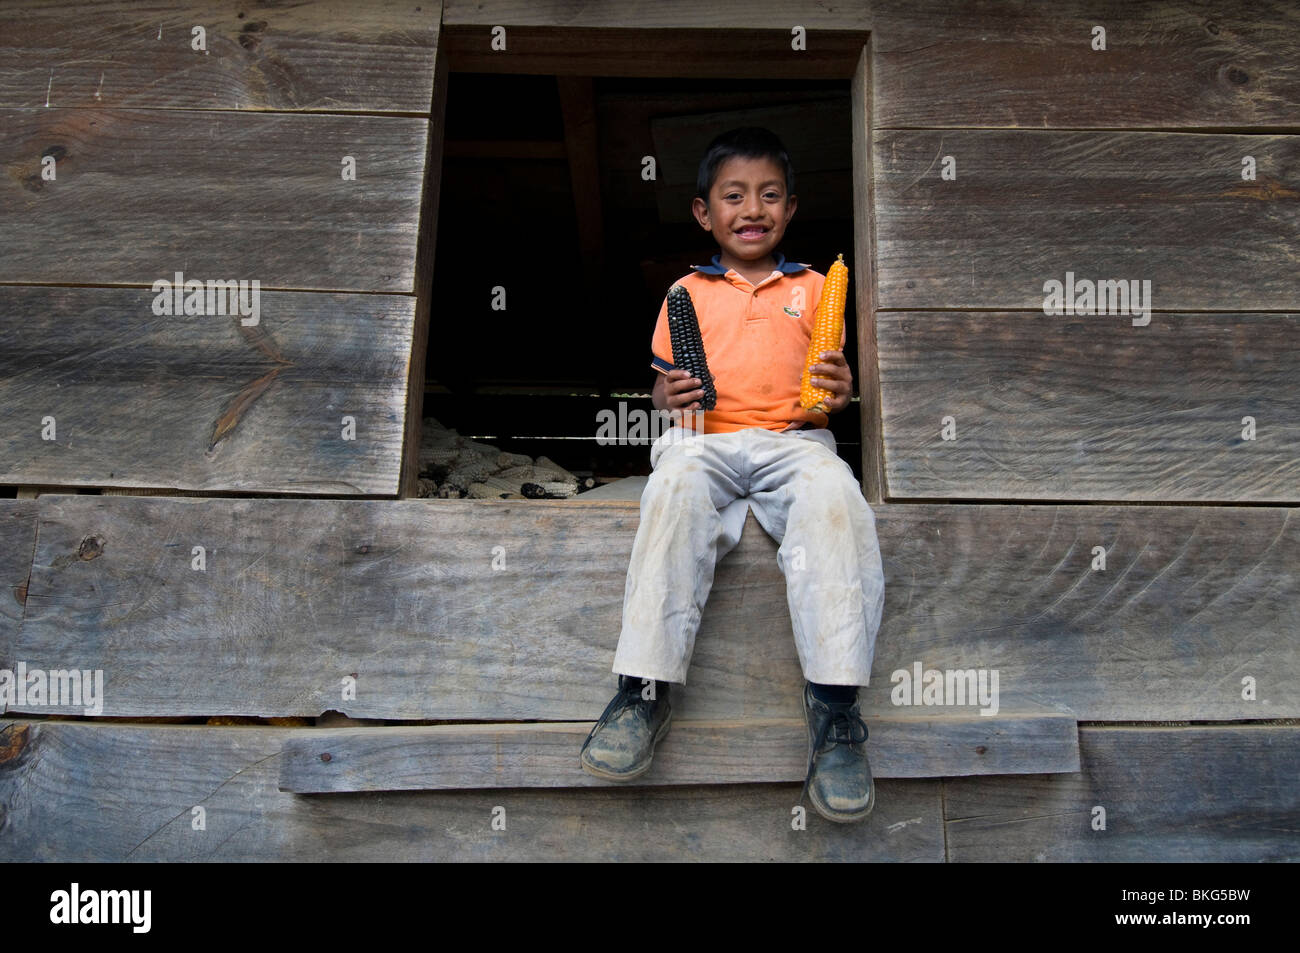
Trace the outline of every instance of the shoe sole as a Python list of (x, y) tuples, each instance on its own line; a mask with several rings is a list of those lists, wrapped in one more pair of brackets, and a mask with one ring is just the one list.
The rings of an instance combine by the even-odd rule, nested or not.
[(599, 779), (619, 782), (635, 780), (648, 772), (653, 763), (654, 751), (660, 741), (667, 732), (671, 722), (672, 715), (670, 710), (659, 730), (658, 730), (652, 743), (650, 756), (642, 767), (633, 772), (620, 774), (603, 771), (590, 765), (584, 760), (580, 758), (580, 763), (583, 771)]
[[(808, 790), (809, 798), (818, 814), (826, 820), (837, 823), (853, 823), (866, 818), (873, 810), (875, 802), (875, 787), (873, 779), (866, 807), (861, 811), (850, 813), (833, 811), (818, 797), (814, 786), (809, 785)], [(810, 721), (811, 714), (805, 700), (804, 708), (806, 729), (808, 733), (808, 758), (812, 761), (813, 752), (812, 748), (813, 734)]]

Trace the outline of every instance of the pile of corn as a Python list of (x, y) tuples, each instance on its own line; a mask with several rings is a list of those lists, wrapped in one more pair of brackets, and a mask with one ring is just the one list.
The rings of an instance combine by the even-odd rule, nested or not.
[(527, 455), (504, 452), (491, 445), (470, 440), (431, 417), (424, 418), (419, 458), (420, 498), (528, 499), (565, 499), (596, 485), (591, 477), (581, 478), (543, 456), (535, 460)]

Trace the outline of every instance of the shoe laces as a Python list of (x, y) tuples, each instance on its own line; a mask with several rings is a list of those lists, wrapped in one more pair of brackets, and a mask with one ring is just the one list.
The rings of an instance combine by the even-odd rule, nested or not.
[(811, 781), (817, 756), (828, 739), (834, 744), (847, 744), (851, 745), (865, 743), (868, 737), (868, 729), (860, 714), (853, 712), (857, 702), (822, 702), (818, 699), (816, 703), (828, 709), (827, 713), (822, 715), (812, 745), (806, 776), (800, 798), (801, 803), (806, 793)]
[(632, 708), (643, 702), (648, 706), (650, 702), (644, 700), (642, 696), (643, 686), (638, 681), (620, 678), (619, 690), (610, 701), (590, 731), (583, 745), (584, 751), (597, 730), (617, 715), (628, 708)]

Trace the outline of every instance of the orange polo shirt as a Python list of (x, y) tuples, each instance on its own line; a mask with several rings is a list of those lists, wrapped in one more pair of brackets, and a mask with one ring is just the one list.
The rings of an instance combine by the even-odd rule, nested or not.
[[(689, 291), (699, 321), (705, 357), (717, 391), (716, 409), (702, 413), (703, 433), (730, 432), (753, 428), (781, 431), (808, 425), (824, 429), (829, 423), (827, 414), (804, 410), (799, 403), (800, 384), (825, 276), (804, 264), (788, 262), (778, 252), (774, 271), (755, 286), (733, 269), (723, 269), (716, 254), (712, 265), (700, 266), (677, 282)], [(674, 369), (665, 297), (652, 338), (652, 368), (664, 374)], [(847, 327), (839, 345), (843, 350)]]

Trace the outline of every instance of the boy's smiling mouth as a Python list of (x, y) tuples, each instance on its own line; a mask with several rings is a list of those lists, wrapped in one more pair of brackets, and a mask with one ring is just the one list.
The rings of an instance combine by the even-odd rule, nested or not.
[(768, 233), (769, 229), (765, 226), (749, 225), (739, 229), (735, 232), (741, 239), (748, 240), (760, 240)]

